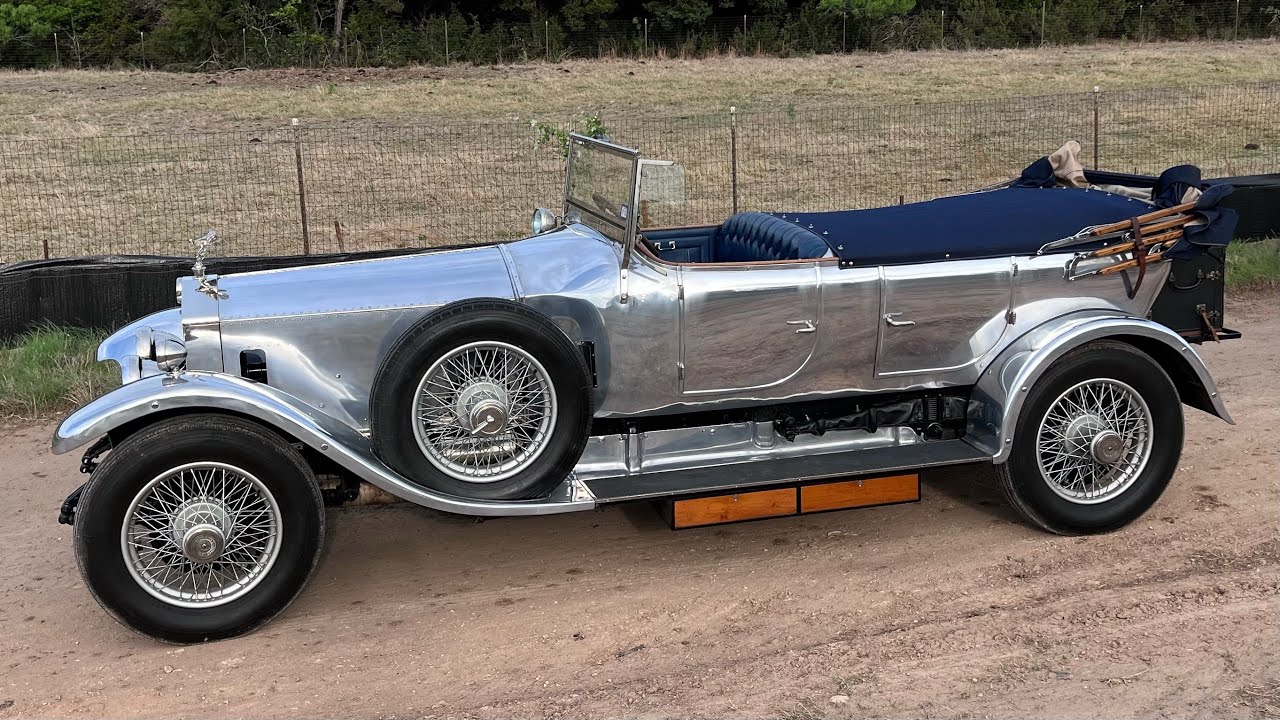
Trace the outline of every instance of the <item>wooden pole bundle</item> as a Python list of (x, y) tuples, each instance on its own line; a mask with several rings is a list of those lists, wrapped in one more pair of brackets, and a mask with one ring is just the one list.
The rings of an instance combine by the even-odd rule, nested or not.
[[(1161, 233), (1187, 224), (1196, 219), (1193, 214), (1184, 214), (1194, 209), (1196, 203), (1190, 202), (1167, 208), (1157, 210), (1126, 220), (1084, 229), (1075, 235), (1050, 242), (1044, 245), (1036, 253), (1042, 255), (1050, 251), (1082, 244), (1114, 239), (1120, 239), (1131, 235), (1136, 221), (1140, 235), (1147, 236), (1156, 233)], [(1131, 241), (1116, 246), (1119, 250), (1110, 250), (1109, 254), (1131, 250), (1135, 247)]]
[[(1195, 208), (1195, 202), (1189, 202), (1141, 215), (1136, 218), (1140, 225), (1160, 219), (1187, 212)], [(1131, 219), (1093, 228), (1088, 234), (1095, 237), (1111, 233), (1128, 230), (1132, 223)]]

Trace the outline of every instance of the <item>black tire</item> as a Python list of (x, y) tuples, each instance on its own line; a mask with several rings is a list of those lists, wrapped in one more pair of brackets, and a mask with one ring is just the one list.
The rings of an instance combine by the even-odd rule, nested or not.
[[(375, 376), (370, 399), (371, 442), (376, 453), (392, 468), (425, 487), (454, 496), (482, 500), (516, 500), (543, 497), (562, 482), (578, 461), (589, 437), (593, 410), (592, 379), (582, 351), (544, 315), (522, 304), (498, 299), (480, 299), (455, 302), (429, 315), (405, 333), (388, 352)], [(471, 482), (453, 477), (435, 465), (419, 446), (412, 424), (417, 386), (436, 361), (467, 343), (497, 341), (517, 347), (535, 358), (548, 373), (558, 410), (546, 446), (527, 466), (510, 477), (490, 482)]]
[[(285, 609), (298, 596), (315, 569), (324, 543), (325, 521), (323, 502), (315, 476), (298, 451), (273, 432), (249, 420), (217, 414), (195, 414), (163, 420), (132, 435), (115, 447), (95, 470), (76, 510), (74, 530), (76, 557), (84, 581), (98, 603), (125, 626), (156, 639), (174, 643), (193, 643), (239, 636), (259, 628)], [(279, 552), (263, 577), (240, 597), (213, 607), (181, 607), (152, 595), (131, 573), (122, 548), (121, 536), (130, 505), (152, 478), (191, 462), (219, 462), (245, 470), (260, 480), (277, 503), (280, 519)]]
[[(1032, 523), (1050, 532), (1067, 535), (1103, 533), (1115, 530), (1140, 517), (1161, 495), (1177, 468), (1183, 444), (1183, 417), (1178, 391), (1167, 373), (1152, 358), (1131, 345), (1114, 341), (1098, 341), (1082, 347), (1057, 360), (1029, 391), (1016, 428), (1009, 461), (996, 467), (1000, 484), (1011, 505)], [(1069, 389), (1091, 379), (1114, 379), (1130, 386), (1147, 405), (1150, 413), (1150, 453), (1145, 464), (1130, 485), (1111, 498), (1091, 504), (1080, 504), (1057, 494), (1041, 471), (1036, 440), (1041, 422), (1056, 400)]]

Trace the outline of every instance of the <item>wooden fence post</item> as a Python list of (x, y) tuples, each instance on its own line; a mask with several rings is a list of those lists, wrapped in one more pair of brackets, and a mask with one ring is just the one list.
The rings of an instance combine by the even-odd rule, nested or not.
[(1093, 89), (1093, 168), (1095, 171), (1099, 169), (1100, 144), (1100, 87), (1096, 85)]
[(293, 128), (296, 172), (298, 189), (303, 255), (310, 255), (310, 239), (306, 192), (302, 155), (301, 129), (298, 118), (292, 118), (291, 124)]
[(732, 213), (737, 214), (739, 206), (739, 192), (737, 162), (737, 144), (736, 121), (736, 106), (730, 106), (731, 134), (731, 173)]

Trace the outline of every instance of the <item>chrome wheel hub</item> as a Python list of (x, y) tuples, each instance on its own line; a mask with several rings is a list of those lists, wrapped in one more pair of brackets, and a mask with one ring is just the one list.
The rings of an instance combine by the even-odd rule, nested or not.
[(1116, 432), (1109, 430), (1105, 430), (1095, 435), (1090, 444), (1090, 453), (1096, 462), (1108, 465), (1113, 465), (1120, 461), (1123, 456), (1125, 448), (1124, 439)]
[(1112, 499), (1127, 490), (1142, 472), (1150, 455), (1152, 423), (1150, 410), (1140, 395), (1129, 385), (1114, 379), (1096, 379), (1077, 384), (1060, 395), (1050, 406), (1040, 425), (1037, 436), (1037, 456), (1042, 477), (1057, 495), (1075, 503), (1092, 504)]
[(213, 462), (202, 462), (179, 466), (153, 479), (138, 494), (127, 511), (121, 537), (121, 548), (130, 574), (148, 593), (170, 604), (185, 607), (208, 607), (236, 600), (257, 585), (271, 568), (278, 554), (281, 514), (274, 497), (256, 477), (234, 466)]
[(508, 417), (507, 394), (506, 389), (493, 381), (485, 379), (470, 384), (460, 392), (455, 413), (457, 417), (465, 419), (472, 434), (497, 435), (505, 429)]
[(192, 528), (185, 533), (181, 546), (186, 557), (192, 562), (206, 563), (215, 560), (221, 555), (225, 542), (225, 537), (221, 529), (211, 525), (199, 525)]
[(417, 385), (411, 421), (418, 447), (435, 467), (454, 479), (486, 484), (512, 477), (533, 463), (549, 443), (557, 412), (554, 391), (549, 374), (537, 359), (519, 347), (498, 341), (483, 341), (460, 346), (434, 362)]

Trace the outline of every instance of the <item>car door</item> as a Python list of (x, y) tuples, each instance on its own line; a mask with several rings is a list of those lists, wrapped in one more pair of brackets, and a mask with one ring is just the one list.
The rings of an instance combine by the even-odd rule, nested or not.
[(883, 267), (882, 272), (882, 309), (879, 347), (877, 354), (877, 374), (881, 376), (952, 372), (966, 368), (995, 346), (1007, 327), (1007, 315), (1011, 299), (1012, 261), (1008, 257)]
[(743, 265), (685, 265), (680, 268), (681, 393), (688, 394), (708, 394), (763, 388), (780, 384), (797, 374), (812, 356), (820, 329), (820, 289), (817, 262), (785, 262)]

